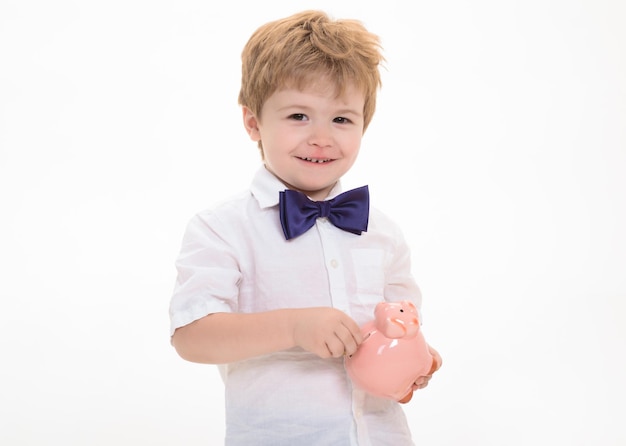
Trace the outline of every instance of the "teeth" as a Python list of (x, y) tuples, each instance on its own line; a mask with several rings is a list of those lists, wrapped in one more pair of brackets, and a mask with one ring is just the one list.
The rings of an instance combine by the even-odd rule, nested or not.
[(331, 161), (331, 159), (317, 159), (302, 157), (303, 160), (315, 163), (325, 163)]

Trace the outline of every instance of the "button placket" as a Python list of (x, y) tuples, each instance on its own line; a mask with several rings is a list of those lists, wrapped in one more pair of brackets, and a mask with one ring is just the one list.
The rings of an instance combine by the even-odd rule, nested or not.
[(331, 300), (333, 307), (345, 312), (349, 314), (349, 304), (346, 292), (346, 281), (345, 272), (342, 263), (341, 253), (337, 248), (340, 244), (336, 242), (336, 238), (341, 235), (336, 232), (341, 230), (336, 228), (325, 219), (321, 218), (316, 221), (320, 237), (330, 289)]

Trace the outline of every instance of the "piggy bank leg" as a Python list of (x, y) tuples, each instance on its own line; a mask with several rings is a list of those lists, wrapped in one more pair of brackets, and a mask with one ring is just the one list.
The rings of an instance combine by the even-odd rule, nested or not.
[(401, 398), (398, 402), (404, 404), (408, 403), (412, 398), (413, 396), (413, 390), (410, 390), (408, 394)]
[[(404, 404), (408, 403), (412, 398), (413, 397), (414, 389), (411, 389), (405, 396), (401, 398), (398, 402)], [(432, 375), (436, 370), (436, 368), (437, 364), (433, 358), (433, 360), (432, 365), (428, 375)]]

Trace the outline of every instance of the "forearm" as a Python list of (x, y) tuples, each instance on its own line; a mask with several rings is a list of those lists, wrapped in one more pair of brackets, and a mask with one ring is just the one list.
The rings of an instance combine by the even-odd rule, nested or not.
[(251, 314), (229, 313), (215, 313), (195, 321), (188, 325), (177, 329), (172, 338), (172, 343), (178, 353), (182, 358), (192, 362), (216, 364), (232, 362), (291, 348), (295, 346), (293, 330), (294, 313), (301, 310), (289, 309), (279, 310)]

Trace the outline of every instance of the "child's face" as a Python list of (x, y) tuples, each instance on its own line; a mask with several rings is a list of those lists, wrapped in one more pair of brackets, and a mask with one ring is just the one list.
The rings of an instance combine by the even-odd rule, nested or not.
[(253, 141), (261, 140), (266, 168), (276, 176), (288, 187), (305, 193), (313, 199), (318, 200), (325, 199), (334, 185), (352, 166), (357, 158), (363, 133), (363, 124), (364, 94), (350, 86), (341, 97), (336, 97), (333, 88), (308, 88), (302, 91), (294, 89), (280, 89), (269, 97), (263, 106), (260, 119), (244, 106), (244, 123)]

